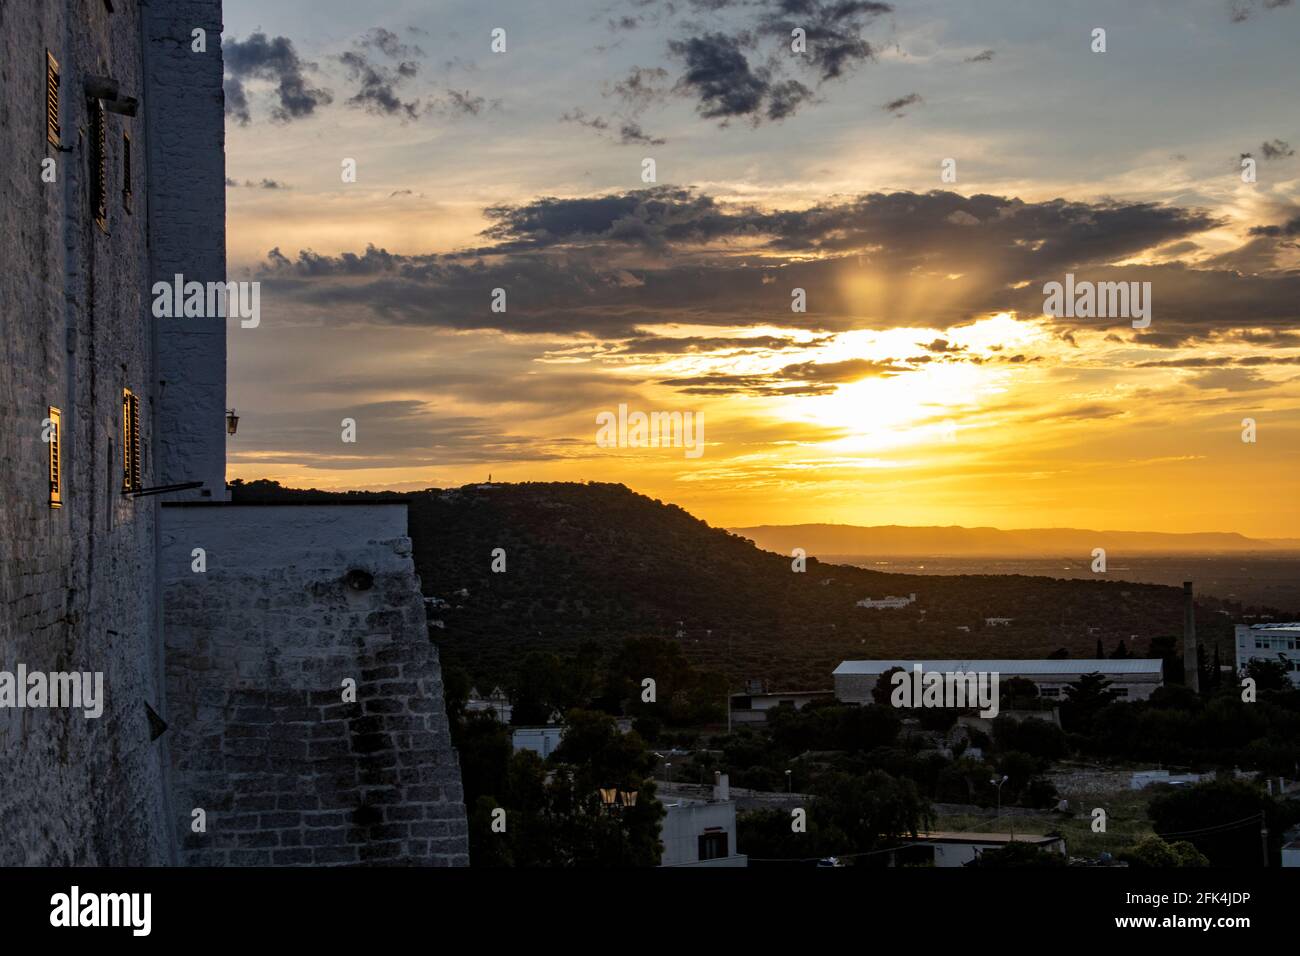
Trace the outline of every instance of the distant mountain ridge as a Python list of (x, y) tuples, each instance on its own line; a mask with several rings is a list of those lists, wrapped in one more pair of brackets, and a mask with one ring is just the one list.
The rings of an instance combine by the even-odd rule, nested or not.
[(828, 524), (797, 524), (730, 528), (731, 532), (751, 540), (761, 549), (786, 554), (799, 547), (810, 555), (912, 555), (923, 556), (958, 555), (986, 556), (1075, 555), (1086, 558), (1097, 547), (1105, 548), (1109, 554), (1300, 551), (1300, 539), (1253, 539), (1234, 532), (1167, 533), (1161, 532), (1107, 531), (1067, 528), (1004, 530), (990, 527), (932, 526), (863, 526)]

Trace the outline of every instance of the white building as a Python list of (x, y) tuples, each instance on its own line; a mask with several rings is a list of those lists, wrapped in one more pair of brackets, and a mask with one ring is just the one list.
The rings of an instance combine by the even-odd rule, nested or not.
[(913, 591), (908, 597), (888, 596), (881, 599), (872, 599), (868, 597), (857, 602), (857, 606), (866, 608), (881, 609), (891, 608), (896, 609), (908, 606), (916, 601), (916, 595)]
[(727, 775), (717, 774), (712, 800), (677, 797), (661, 799), (666, 812), (661, 824), (661, 840), (663, 847), (660, 866), (665, 867), (747, 867), (749, 858), (736, 852), (736, 805), (729, 797), (729, 783)]
[(873, 691), (878, 677), (894, 668), (901, 668), (910, 673), (914, 664), (920, 664), (923, 672), (936, 671), (944, 673), (997, 673), (1001, 682), (1013, 677), (1028, 679), (1037, 686), (1041, 696), (1051, 699), (1063, 698), (1065, 687), (1088, 674), (1099, 673), (1109, 680), (1119, 699), (1144, 700), (1163, 683), (1162, 670), (1163, 662), (1159, 659), (1040, 659), (1036, 660), (882, 660), (844, 661), (833, 672), (836, 699), (848, 703), (871, 704)]
[(512, 718), (513, 708), (511, 701), (501, 688), (497, 687), (486, 697), (481, 696), (477, 688), (472, 688), (464, 708), (467, 713), (492, 712), (498, 721), (504, 724), (509, 724)]
[(764, 723), (772, 710), (783, 705), (787, 705), (799, 710), (815, 700), (832, 700), (835, 694), (831, 689), (819, 691), (800, 691), (735, 694), (731, 695), (730, 702), (732, 721), (740, 723)]
[(1300, 623), (1266, 623), (1247, 626), (1239, 624), (1235, 629), (1236, 659), (1237, 672), (1241, 672), (1251, 660), (1266, 660), (1283, 663), (1287, 667), (1289, 680), (1295, 685), (1300, 687)]
[(512, 740), (514, 753), (529, 749), (545, 759), (557, 748), (563, 735), (564, 728), (560, 726), (544, 726), (542, 727), (521, 727), (513, 729)]
[(922, 833), (912, 844), (930, 850), (934, 867), (955, 867), (969, 865), (985, 851), (1003, 849), (1011, 843), (1025, 843), (1042, 850), (1066, 854), (1066, 846), (1063, 838), (1033, 834), (1022, 834), (963, 832), (943, 832)]

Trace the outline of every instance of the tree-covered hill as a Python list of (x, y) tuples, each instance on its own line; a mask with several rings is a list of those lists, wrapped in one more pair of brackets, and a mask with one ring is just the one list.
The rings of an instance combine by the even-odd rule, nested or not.
[[(463, 666), (477, 683), (504, 682), (520, 655), (530, 649), (565, 649), (590, 639), (604, 644), (637, 635), (677, 638), (695, 665), (725, 672), (733, 682), (764, 677), (775, 690), (829, 688), (833, 667), (845, 658), (1028, 658), (1064, 651), (1074, 658), (1121, 652), (1147, 657), (1153, 637), (1182, 638), (1181, 592), (1173, 588), (1106, 580), (1084, 581), (1022, 576), (909, 576), (821, 563), (810, 557), (803, 573), (793, 572), (791, 557), (760, 550), (746, 539), (706, 524), (679, 507), (637, 494), (621, 484), (525, 483), (464, 486), (402, 495), (348, 492), (348, 500), (407, 500), (416, 565), (430, 603), (431, 633), (448, 662)], [(1210, 602), (1198, 603), (1196, 625), (1210, 662), (1216, 641), (1226, 664), (1231, 661), (1231, 620)], [(337, 496), (258, 482), (234, 487), (235, 500), (335, 501)], [(916, 592), (917, 602), (902, 609), (875, 610), (855, 606), (859, 599)], [(505, 571), (493, 572), (494, 550), (503, 549)], [(985, 626), (988, 617), (1013, 618), (1009, 626)]]

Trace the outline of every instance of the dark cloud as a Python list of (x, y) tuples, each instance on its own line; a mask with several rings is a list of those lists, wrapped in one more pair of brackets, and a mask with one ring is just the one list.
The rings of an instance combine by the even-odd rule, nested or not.
[(580, 108), (576, 108), (561, 115), (561, 121), (576, 123), (601, 132), (608, 130), (609, 122), (598, 116), (588, 116), (585, 111)]
[(945, 354), (950, 354), (965, 351), (965, 346), (957, 346), (942, 338), (937, 338), (928, 344), (922, 343), (916, 343), (932, 353)]
[(451, 111), (464, 115), (478, 116), (487, 106), (487, 101), (484, 97), (471, 94), (469, 90), (461, 91), (448, 88), (446, 102)]
[(349, 78), (358, 83), (358, 90), (347, 101), (349, 105), (377, 115), (396, 115), (406, 119), (415, 119), (421, 114), (418, 101), (403, 101), (397, 91), (397, 87), (416, 73), (417, 65), (412, 62), (403, 62), (395, 69), (371, 61), (363, 52), (346, 51), (338, 57), (340, 61), (347, 69)]
[(987, 49), (971, 57), (966, 58), (965, 62), (969, 63), (988, 62), (992, 61), (995, 56), (995, 51), (991, 49)]
[(778, 33), (788, 39), (795, 28), (804, 28), (807, 41), (807, 54), (823, 81), (839, 78), (861, 63), (873, 58), (875, 52), (861, 34), (876, 17), (894, 10), (890, 4), (857, 0), (831, 0), (825, 3), (814, 0), (774, 0), (777, 10), (763, 17), (761, 23), (764, 30)]
[(670, 94), (669, 73), (663, 68), (644, 68), (635, 65), (625, 77), (613, 84), (610, 93), (619, 99), (632, 116), (636, 116), (651, 106), (664, 102)]
[(376, 49), (391, 59), (406, 60), (415, 57), (424, 57), (424, 51), (417, 45), (403, 43), (397, 34), (382, 27), (375, 27), (357, 41), (356, 45), (362, 48)]
[[(636, 192), (564, 199), (543, 197), (529, 203), (489, 208), (483, 246), (440, 255), (400, 255), (375, 247), (331, 257), (304, 250), (292, 259), (273, 249), (261, 270), (270, 290), (312, 309), (335, 308), (359, 321), (460, 329), (496, 329), (516, 333), (589, 335), (632, 352), (652, 324), (747, 327), (776, 324), (823, 334), (854, 328), (949, 327), (1001, 310), (1039, 319), (1044, 308), (1043, 284), (1073, 273), (1078, 281), (1152, 283), (1152, 328), (1132, 331), (1128, 319), (1054, 318), (1055, 332), (1064, 335), (1077, 328), (1115, 329), (1124, 343), (1168, 349), (1210, 336), (1288, 334), (1296, 325), (1300, 275), (1283, 269), (1249, 273), (1169, 261), (1143, 265), (1114, 265), (1222, 224), (1198, 210), (1151, 203), (1042, 201), (950, 193), (872, 193), (798, 210), (772, 210), (725, 203), (687, 188), (661, 186)], [(922, 348), (945, 361), (967, 360), (947, 339), (937, 339)], [(491, 313), (489, 302), (493, 288), (508, 290), (507, 312)], [(808, 290), (808, 312), (789, 311), (793, 288)], [(1035, 357), (1006, 354), (992, 360), (1012, 364), (1033, 362)]]
[(275, 190), (289, 189), (290, 187), (286, 184), (277, 180), (264, 178), (258, 182), (251, 180), (245, 180), (242, 184), (233, 178), (226, 177), (225, 185), (230, 188), (240, 187), (257, 188)]
[(771, 87), (770, 71), (760, 69), (757, 73), (751, 68), (740, 39), (720, 33), (713, 33), (680, 41), (670, 41), (669, 49), (685, 62), (686, 70), (678, 84), (693, 91), (699, 98), (698, 112), (704, 117), (725, 119), (760, 114)]
[(1296, 215), (1280, 225), (1253, 226), (1249, 231), (1249, 235), (1272, 237), (1288, 237), (1300, 235), (1300, 215)]
[(246, 91), (241, 81), (230, 75), (224, 76), (223, 87), (225, 107), (225, 115), (234, 117), (242, 126), (247, 126), (251, 120), (251, 114)]
[(1292, 6), (1294, 0), (1255, 0), (1229, 0), (1229, 15), (1232, 22), (1242, 22), (1248, 19), (1259, 9), (1270, 10)]
[[(783, 120), (816, 98), (816, 87), (849, 75), (860, 65), (874, 58), (874, 49), (862, 34), (874, 19), (893, 10), (891, 4), (855, 0), (691, 0), (694, 8), (713, 12), (728, 8), (755, 12), (748, 29), (711, 31), (669, 41), (669, 52), (686, 67), (675, 84), (674, 91), (696, 97), (699, 115), (725, 123), (740, 117), (754, 124)], [(766, 39), (776, 36), (786, 48), (756, 63), (753, 52), (760, 38)], [(794, 30), (803, 30), (806, 48), (798, 53), (792, 49)], [(808, 82), (788, 75), (792, 72), (803, 74)]]
[(665, 145), (666, 139), (654, 137), (644, 131), (638, 123), (629, 120), (620, 125), (620, 143), (624, 145)]
[(1089, 403), (1064, 409), (1044, 415), (1036, 413), (1035, 418), (1040, 421), (1081, 421), (1103, 419), (1120, 416), (1126, 413), (1124, 408), (1096, 403)]
[(1196, 388), (1208, 390), (1219, 389), (1234, 392), (1256, 390), (1269, 387), (1272, 383), (1262, 377), (1256, 372), (1246, 369), (1234, 368), (1212, 370), (1200, 373), (1192, 377), (1191, 384)]
[(883, 105), (881, 109), (894, 114), (897, 118), (906, 115), (903, 110), (911, 106), (920, 104), (924, 101), (918, 93), (912, 93), (891, 101)]
[(828, 342), (829, 338), (816, 338), (806, 341), (784, 336), (763, 335), (746, 337), (724, 336), (705, 336), (671, 337), (643, 333), (618, 343), (610, 352), (616, 355), (663, 355), (696, 354), (722, 352), (740, 354), (756, 351), (766, 352), (815, 348)]
[(632, 119), (615, 120), (618, 124), (617, 139), (614, 138), (610, 121), (600, 116), (590, 116), (583, 110), (578, 108), (562, 114), (561, 121), (575, 123), (591, 129), (603, 137), (611, 139), (621, 145), (631, 145), (654, 146), (664, 145), (667, 141), (662, 138), (656, 137), (645, 131), (638, 122)]
[(1272, 365), (1300, 365), (1300, 356), (1283, 356), (1255, 355), (1242, 357), (1212, 356), (1201, 356), (1136, 363), (1134, 367), (1143, 368), (1157, 367), (1180, 368), (1219, 368), (1235, 366), (1242, 367), (1250, 367)]
[(264, 32), (254, 32), (245, 42), (232, 39), (223, 41), (224, 66), (228, 74), (225, 84), (227, 111), (245, 125), (249, 119), (248, 101), (243, 82), (248, 79), (270, 80), (277, 84), (278, 105), (272, 110), (272, 118), (281, 123), (311, 116), (318, 108), (333, 102), (330, 90), (310, 86), (304, 72), (316, 66), (300, 59), (291, 40), (282, 36), (268, 38)]
[(660, 384), (670, 386), (686, 394), (709, 395), (764, 395), (768, 396), (821, 395), (834, 393), (839, 385), (874, 377), (888, 377), (914, 370), (891, 360), (875, 361), (860, 358), (829, 363), (806, 362), (789, 365), (773, 373), (761, 374), (739, 374), (713, 373), (660, 380)]
[(1261, 151), (1264, 159), (1269, 160), (1291, 157), (1295, 155), (1295, 149), (1291, 147), (1289, 143), (1279, 139), (1275, 139), (1261, 144)]
[[(344, 470), (366, 468), (431, 466), (512, 460), (541, 461), (557, 459), (568, 442), (539, 440), (535, 435), (511, 435), (492, 417), (454, 416), (426, 401), (400, 400), (341, 405), (304, 414), (300, 411), (250, 413), (245, 410), (248, 438), (240, 447), (260, 464), (293, 463), (302, 467)], [(347, 416), (357, 422), (357, 443), (342, 445), (338, 423)]]

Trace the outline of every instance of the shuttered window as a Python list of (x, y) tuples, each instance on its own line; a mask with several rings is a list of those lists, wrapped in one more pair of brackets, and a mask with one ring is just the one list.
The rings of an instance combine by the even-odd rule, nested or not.
[(107, 229), (107, 150), (106, 111), (102, 100), (94, 99), (91, 110), (91, 164), (92, 191), (91, 204), (95, 222), (103, 229)]
[(141, 487), (141, 458), (139, 404), (138, 398), (128, 389), (124, 389), (122, 407), (123, 477), (122, 490), (124, 494), (139, 491)]
[(57, 147), (60, 143), (59, 108), (59, 85), (60, 79), (59, 64), (47, 49), (46, 99), (47, 139), (50, 144)]
[(48, 442), (49, 456), (48, 470), (49, 480), (49, 503), (51, 508), (62, 508), (61, 483), (61, 410), (52, 406), (48, 408), (49, 428), (49, 438)]
[(124, 133), (122, 139), (122, 153), (123, 157), (122, 164), (123, 182), (122, 201), (124, 210), (129, 214), (132, 210), (132, 180), (131, 157), (131, 141), (129, 135)]

